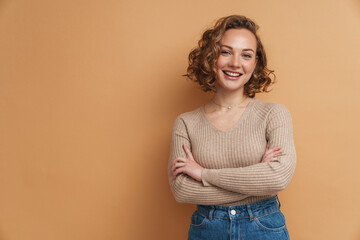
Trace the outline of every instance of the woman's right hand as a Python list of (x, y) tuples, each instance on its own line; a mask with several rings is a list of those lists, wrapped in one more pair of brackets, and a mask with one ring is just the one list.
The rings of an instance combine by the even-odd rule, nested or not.
[(277, 156), (282, 155), (281, 147), (276, 147), (269, 149), (269, 142), (266, 147), (266, 150), (262, 158), (262, 161), (260, 162), (271, 162), (275, 160), (278, 160)]

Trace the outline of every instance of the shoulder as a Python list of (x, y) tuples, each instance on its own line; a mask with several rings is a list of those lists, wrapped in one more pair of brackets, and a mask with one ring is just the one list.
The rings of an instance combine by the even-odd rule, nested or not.
[(254, 106), (253, 108), (256, 115), (260, 118), (264, 120), (273, 118), (277, 116), (282, 116), (288, 118), (292, 118), (288, 109), (284, 104), (273, 102), (267, 102), (257, 99), (255, 99)]
[(176, 116), (173, 126), (174, 128), (183, 126), (190, 127), (194, 126), (195, 125), (201, 120), (202, 108), (204, 106), (202, 106), (190, 111), (184, 112)]

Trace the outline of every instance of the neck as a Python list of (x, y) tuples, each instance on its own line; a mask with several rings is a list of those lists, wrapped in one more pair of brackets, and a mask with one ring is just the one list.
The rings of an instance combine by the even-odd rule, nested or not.
[(216, 103), (222, 106), (237, 106), (241, 103), (244, 103), (246, 98), (248, 98), (243, 92), (243, 89), (241, 89), (242, 91), (218, 91), (214, 94), (213, 99)]

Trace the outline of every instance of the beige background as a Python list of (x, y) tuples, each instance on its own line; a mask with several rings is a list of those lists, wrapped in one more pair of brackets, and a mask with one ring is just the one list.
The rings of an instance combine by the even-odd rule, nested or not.
[(297, 240), (339, 239), (360, 240), (360, 171), (359, 142), (360, 102), (358, 98), (360, 87), (360, 2), (356, 0), (255, 1), (251, 0), (147, 1), (110, 1), (78, 0), (54, 1), (0, 0), (0, 240), (49, 240), (182, 239), (186, 239), (190, 216), (195, 206), (176, 203), (169, 189), (166, 170), (169, 153), (170, 130), (177, 114), (196, 108), (207, 101), (212, 95), (203, 93), (192, 83), (180, 76), (185, 73), (188, 53), (195, 45), (202, 31), (220, 17), (231, 14), (243, 14), (252, 18), (261, 26), (260, 34), (267, 50), (270, 67), (276, 70), (278, 82), (271, 93), (256, 95), (261, 100), (284, 103), (292, 113), (298, 161), (296, 172), (291, 184), (280, 195), (291, 238)]

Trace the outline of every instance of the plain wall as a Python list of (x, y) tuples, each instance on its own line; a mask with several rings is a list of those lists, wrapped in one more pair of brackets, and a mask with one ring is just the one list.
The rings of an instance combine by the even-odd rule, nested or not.
[(171, 127), (178, 114), (195, 109), (210, 99), (211, 94), (201, 92), (195, 84), (182, 77), (187, 67), (187, 55), (196, 44), (203, 30), (225, 15), (242, 14), (254, 19), (260, 26), (260, 35), (267, 51), (270, 68), (274, 69), (278, 80), (271, 93), (256, 95), (258, 99), (285, 104), (293, 116), (295, 142), (298, 158), (296, 172), (290, 185), (279, 195), (291, 238), (297, 240), (339, 239), (360, 240), (360, 159), (359, 155), (360, 89), (360, 2), (353, 0), (256, 1), (252, 0), (233, 1), (229, 0), (170, 1), (160, 0), (106, 1), (82, 0), (49, 1), (43, 0), (1, 0), (0, 5), (0, 240), (57, 240), (174, 239), (186, 239), (190, 217), (196, 206), (177, 203), (172, 196), (167, 179), (167, 167)]

